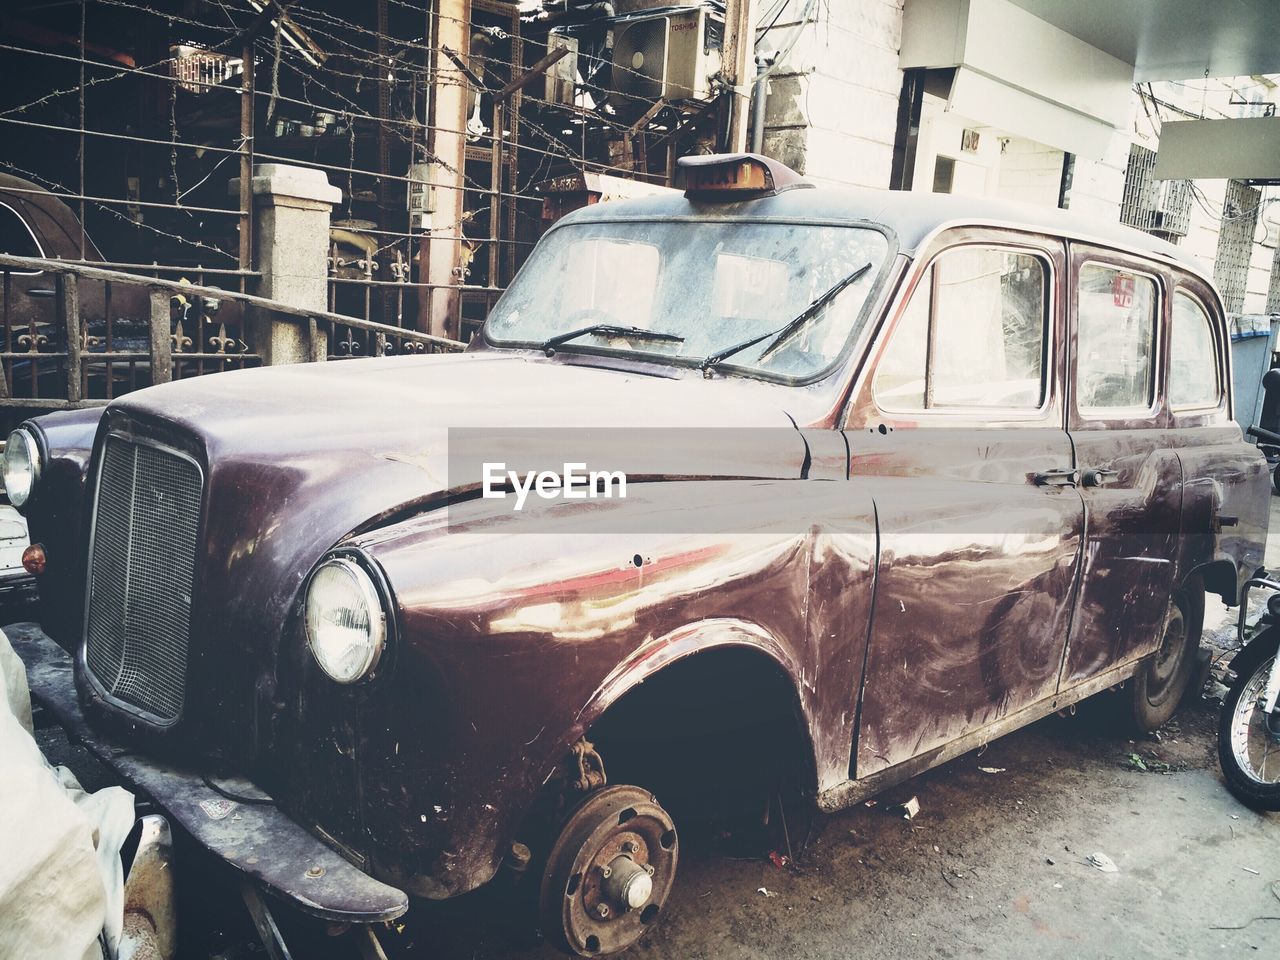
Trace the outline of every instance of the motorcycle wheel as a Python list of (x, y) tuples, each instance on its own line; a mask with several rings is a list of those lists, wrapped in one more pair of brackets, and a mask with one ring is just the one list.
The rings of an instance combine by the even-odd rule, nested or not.
[(1271, 629), (1253, 640), (1232, 664), (1237, 676), (1224, 701), (1220, 718), (1218, 741), (1219, 760), (1228, 789), (1245, 805), (1258, 810), (1280, 811), (1280, 709), (1266, 715), (1256, 704), (1266, 685), (1273, 662), (1280, 651), (1280, 630)]

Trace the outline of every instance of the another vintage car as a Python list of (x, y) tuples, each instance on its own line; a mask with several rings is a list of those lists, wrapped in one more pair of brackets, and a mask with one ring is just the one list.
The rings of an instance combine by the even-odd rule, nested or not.
[[(543, 931), (576, 955), (607, 954), (630, 946), (659, 915), (673, 884), (682, 811), (701, 817), (709, 800), (750, 799), (755, 823), (780, 794), (832, 812), (1098, 692), (1122, 686), (1136, 724), (1154, 730), (1172, 715), (1193, 671), (1206, 591), (1231, 604), (1262, 562), (1270, 493), (1265, 460), (1232, 421), (1228, 337), (1219, 297), (1199, 267), (1174, 247), (1134, 231), (1045, 210), (957, 197), (819, 188), (758, 155), (684, 159), (684, 194), (587, 206), (551, 228), (464, 355), (372, 359), (226, 373), (147, 389), (94, 409), (29, 420), (8, 440), (5, 485), (29, 519), (44, 606), (42, 626), (13, 629), (36, 690), (77, 733), (217, 854), (303, 910), (330, 920), (380, 921), (404, 911), (410, 897), (450, 898), (484, 885), (506, 865), (534, 892)], [(563, 458), (568, 475), (588, 456), (601, 472), (569, 497), (528, 494), (531, 471)]]

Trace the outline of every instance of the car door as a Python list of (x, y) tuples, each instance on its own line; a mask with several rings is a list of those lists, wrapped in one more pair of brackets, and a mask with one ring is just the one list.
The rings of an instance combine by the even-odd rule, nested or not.
[(1078, 563), (1083, 519), (1062, 398), (1064, 320), (1060, 309), (1066, 250), (1060, 241), (1011, 232), (974, 229), (947, 233), (912, 271), (907, 290), (880, 333), (847, 425), (851, 479), (873, 491), (880, 545), (873, 615), (858, 703), (858, 731), (852, 775), (858, 779), (939, 748), (959, 736), (999, 721), (1056, 693)]
[(1085, 512), (1086, 540), (1080, 587), (1062, 678), (1064, 688), (1154, 651), (1159, 642), (1173, 584), (1180, 517), (1182, 476), (1165, 395), (1164, 357), (1168, 339), (1168, 277), (1154, 266), (1115, 251), (1072, 244), (1072, 279), (1069, 295), (1069, 428), (1079, 468)]

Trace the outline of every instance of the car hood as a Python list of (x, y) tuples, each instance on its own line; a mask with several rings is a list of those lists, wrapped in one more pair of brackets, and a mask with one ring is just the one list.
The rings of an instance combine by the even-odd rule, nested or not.
[[(687, 477), (800, 478), (807, 462), (805, 439), (776, 401), (786, 390), (718, 381), (664, 379), (508, 354), (481, 354), (343, 361), (217, 374), (139, 391), (109, 404), (99, 431), (131, 435), (182, 450), (201, 463), (204, 474), (203, 534), (196, 558), (192, 648), (218, 652), (219, 662), (239, 663), (232, 678), (202, 684), (199, 696), (217, 703), (197, 715), (253, 717), (255, 698), (272, 696), (278, 656), (301, 645), (287, 643), (304, 579), (328, 550), (356, 533), (382, 528), (465, 494), (464, 483), (449, 478), (451, 445), (463, 430), (488, 439), (487, 448), (502, 454), (539, 428), (616, 439), (615, 450), (636, 449), (646, 478)], [(218, 729), (221, 742), (258, 743), (255, 734)], [(554, 437), (541, 448), (549, 456), (557, 451)]]
[(207, 561), (229, 569), (273, 556), (295, 584), (321, 553), (343, 538), (478, 490), (482, 480), (481, 461), (504, 461), (511, 469), (551, 469), (586, 460), (592, 469), (623, 470), (630, 480), (693, 478), (793, 479), (803, 477), (807, 458), (806, 440), (779, 403), (787, 388), (724, 378), (672, 379), (494, 351), (450, 355), (354, 360), (263, 368), (188, 379), (126, 395), (108, 406), (103, 427), (167, 440), (204, 463)]
[(800, 478), (806, 455), (805, 441), (780, 403), (785, 388), (725, 379), (673, 379), (491, 352), (467, 354), (361, 360), (264, 368), (189, 379), (127, 395), (110, 406), (114, 415), (162, 421), (197, 437), (211, 466), (238, 459), (263, 459), (277, 466), (327, 473), (340, 465), (349, 481), (367, 488), (376, 476), (382, 508), (446, 491), (460, 493), (477, 478), (453, 476), (465, 455), (503, 456), (514, 448), (544, 459), (556, 453), (556, 444), (586, 437), (604, 454), (624, 458), (630, 475)]

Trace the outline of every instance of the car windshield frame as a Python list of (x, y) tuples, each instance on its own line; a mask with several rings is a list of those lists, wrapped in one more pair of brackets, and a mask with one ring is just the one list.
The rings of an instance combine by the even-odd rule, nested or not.
[[(737, 216), (697, 214), (656, 215), (655, 214), (577, 217), (569, 216), (554, 224), (539, 241), (539, 245), (555, 232), (579, 226), (649, 223), (658, 224), (749, 224), (785, 227), (824, 227), (871, 231), (881, 235), (886, 243), (882, 261), (874, 267), (870, 285), (841, 347), (824, 366), (812, 372), (788, 374), (726, 360), (714, 366), (715, 375), (743, 377), (788, 386), (804, 386), (824, 380), (845, 363), (858, 344), (865, 341), (875, 311), (882, 305), (887, 286), (900, 253), (899, 238), (890, 225), (876, 221), (830, 217)], [(667, 354), (653, 351), (616, 348), (588, 341), (574, 341), (570, 350), (575, 356), (588, 355), (606, 358), (634, 360), (658, 365), (700, 370), (705, 356)], [(505, 339), (492, 336), (487, 318), (478, 337), (484, 345), (496, 349), (519, 349), (542, 350), (544, 339)], [(499, 309), (506, 294), (505, 290), (490, 312), (491, 317)]]

